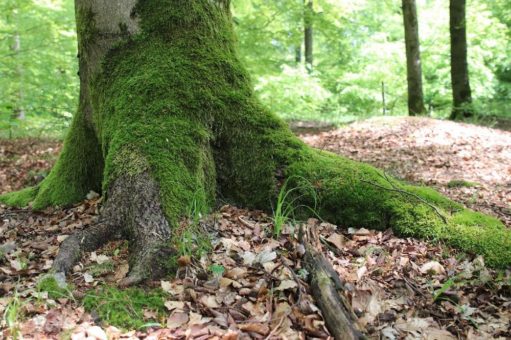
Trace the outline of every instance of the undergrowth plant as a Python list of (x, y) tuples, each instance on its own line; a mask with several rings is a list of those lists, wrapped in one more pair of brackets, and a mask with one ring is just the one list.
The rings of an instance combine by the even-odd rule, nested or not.
[(10, 337), (15, 340), (20, 339), (21, 337), (19, 326), (20, 320), (22, 316), (22, 312), (21, 308), (22, 306), (22, 302), (18, 293), (17, 290), (15, 290), (12, 297), (6, 307), (4, 311), (2, 322), (0, 326), (5, 327), (9, 330)]
[(61, 298), (69, 298), (75, 300), (73, 296), (72, 291), (74, 287), (71, 285), (66, 285), (66, 287), (61, 287), (53, 275), (48, 275), (40, 279), (36, 286), (36, 290), (39, 292), (47, 292), (49, 298), (55, 300)]
[[(273, 223), (273, 236), (278, 237), (281, 235), (283, 227), (290, 219), (294, 219), (297, 211), (301, 209), (307, 210), (317, 217), (316, 208), (317, 198), (315, 189), (309, 181), (302, 177), (296, 176), (291, 176), (285, 181), (280, 189), (277, 199), (272, 219)], [(314, 203), (313, 207), (299, 203), (302, 198), (307, 195), (313, 198)], [(289, 182), (291, 180), (297, 180), (301, 181), (299, 185), (292, 188), (288, 188)]]
[(200, 222), (204, 215), (208, 213), (208, 208), (205, 202), (204, 203), (196, 194), (190, 206), (189, 206), (187, 215), (188, 219), (180, 226), (182, 227), (174, 229), (174, 234), (172, 238), (176, 245), (178, 256), (186, 256), (199, 258), (210, 251), (212, 247), (210, 238), (207, 232), (203, 227)]

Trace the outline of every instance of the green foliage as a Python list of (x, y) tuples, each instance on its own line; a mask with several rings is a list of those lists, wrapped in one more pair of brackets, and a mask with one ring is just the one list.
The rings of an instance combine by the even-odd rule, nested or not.
[(22, 338), (20, 330), (20, 322), (23, 314), (22, 309), (22, 301), (17, 291), (15, 291), (13, 295), (10, 299), (6, 307), (3, 314), (3, 323), (8, 329), (11, 337), (15, 340)]
[(106, 274), (113, 272), (115, 268), (113, 261), (106, 261), (106, 262), (99, 264), (99, 263), (92, 265), (89, 269), (89, 273), (94, 277), (99, 277)]
[[(72, 114), (75, 110), (78, 87), (76, 56), (76, 38), (74, 18), (73, 2), (68, 0), (41, 1), (19, 0), (5, 0), (0, 3), (0, 94), (0, 137), (16, 137), (28, 134), (32, 136), (41, 134), (59, 137), (61, 130), (69, 125)], [(17, 118), (25, 115), (25, 119)]]
[[(383, 81), (385, 85), (387, 115), (406, 114), (406, 74), (401, 11), (398, 3), (389, 1), (329, 0), (316, 0), (312, 19), (314, 28), (314, 72), (308, 74), (303, 63), (295, 60), (297, 49), (302, 50), (304, 9), (302, 0), (269, 1), (259, 0), (232, 0), (240, 53), (255, 81), (257, 93), (271, 109), (285, 119), (314, 120), (342, 123), (365, 117), (381, 114), (383, 108), (381, 93)], [(43, 135), (61, 138), (69, 126), (76, 106), (78, 91), (76, 37), (72, 0), (35, 1), (4, 0), (0, 5), (0, 118), (0, 137), (7, 137)], [(492, 116), (509, 115), (511, 94), (511, 21), (509, 2), (505, 0), (490, 1), (470, 0), (467, 6), (470, 76), (475, 99), (474, 108), (477, 113)], [(418, 1), (423, 73), (426, 103), (432, 116), (444, 117), (450, 113), (451, 105), (448, 18), (448, 2), (442, 0)], [(84, 43), (95, 38), (92, 13), (80, 13), (78, 27)], [(166, 14), (164, 10), (158, 17), (145, 27), (147, 32), (156, 31)], [(16, 117), (24, 111), (27, 118), (22, 121)], [(19, 37), (20, 49), (13, 49)]]
[(225, 271), (225, 268), (223, 266), (214, 264), (216, 265), (212, 265), (210, 268), (211, 271), (215, 277), (222, 277)]
[[(296, 180), (290, 176), (281, 187), (278, 195), (273, 213), (273, 233), (275, 237), (280, 237), (284, 224), (288, 222), (290, 218), (295, 218), (295, 211), (305, 210), (313, 215), (318, 215), (315, 211), (317, 203), (315, 190), (309, 182), (303, 178), (299, 180), (300, 186), (291, 188), (287, 187), (290, 180)], [(314, 204), (313, 206), (305, 206), (298, 203), (305, 195), (311, 197)]]
[(120, 290), (114, 287), (102, 286), (94, 290), (87, 292), (83, 300), (84, 308), (90, 312), (95, 311), (101, 320), (107, 324), (129, 329), (138, 329), (142, 327), (146, 324), (144, 320), (144, 310), (148, 310), (155, 311), (162, 318), (165, 314), (166, 310), (164, 305), (165, 299), (165, 293), (160, 290), (144, 290), (140, 288), (131, 288), (124, 290)]
[[(234, 0), (234, 11), (240, 43), (240, 50), (256, 82), (257, 91), (268, 105), (284, 118), (301, 119), (327, 120), (335, 123), (382, 113), (381, 83), (385, 83), (387, 115), (406, 114), (406, 74), (402, 15), (399, 3), (388, 1), (345, 1), (315, 0), (314, 33), (315, 65), (313, 74), (302, 74), (303, 64), (295, 61), (296, 47), (301, 46), (303, 23), (303, 2), (291, 0), (274, 2), (259, 0)], [(469, 47), (469, 64), (472, 88), (477, 112), (486, 115), (509, 115), (509, 101), (511, 93), (511, 25), (509, 4), (504, 0), (488, 2), (473, 0), (467, 3), (467, 16)], [(433, 116), (447, 117), (451, 109), (448, 2), (441, 0), (417, 1), (419, 20), (426, 105)]]
[(188, 256), (196, 258), (199, 258), (212, 250), (211, 241), (209, 236), (202, 228), (199, 224), (187, 224), (184, 228), (177, 231), (173, 233), (172, 244), (176, 247), (179, 256)]

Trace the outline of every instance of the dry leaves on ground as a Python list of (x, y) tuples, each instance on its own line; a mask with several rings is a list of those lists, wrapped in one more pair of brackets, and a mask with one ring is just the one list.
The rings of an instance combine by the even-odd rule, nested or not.
[[(349, 125), (344, 128), (316, 134), (303, 135), (301, 139), (315, 147), (337, 153), (353, 159), (369, 163), (384, 170), (393, 175), (406, 180), (434, 186), (443, 193), (455, 200), (461, 202), (476, 210), (495, 215), (511, 228), (511, 132), (504, 131), (468, 124), (417, 117), (380, 117)], [(471, 187), (460, 185), (461, 181), (471, 182)]]

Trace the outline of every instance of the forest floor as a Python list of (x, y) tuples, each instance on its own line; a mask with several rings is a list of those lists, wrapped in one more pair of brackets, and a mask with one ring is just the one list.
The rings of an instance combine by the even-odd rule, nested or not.
[[(102, 199), (92, 196), (88, 200), (68, 209), (51, 209), (36, 213), (26, 209), (14, 209), (0, 206), (0, 317), (0, 339), (21, 335), (26, 339), (156, 339), (230, 339), (325, 338), (329, 335), (308, 287), (293, 223), (285, 226), (280, 236), (272, 236), (272, 218), (264, 213), (225, 206), (191, 229), (199, 233), (211, 235), (213, 242), (208, 256), (189, 262), (185, 248), (176, 278), (149, 282), (143, 294), (136, 290), (121, 291), (112, 288), (128, 271), (127, 247), (124, 242), (110, 243), (97, 252), (85, 254), (68, 279), (73, 284), (68, 292), (41, 283), (41, 279), (51, 266), (61, 242), (73, 231), (87, 227), (97, 216)], [(346, 229), (312, 219), (302, 223), (317, 230), (322, 241), (322, 250), (346, 285), (348, 298), (370, 337), (376, 339), (466, 339), (511, 338), (511, 271), (495, 271), (486, 267), (482, 258), (460, 253), (443, 245), (396, 237), (391, 231), (377, 232), (364, 229)], [(470, 125), (419, 118), (383, 118), (357, 123), (341, 129), (302, 136), (309, 144), (373, 164), (400, 178), (434, 186), (448, 196), (475, 209), (495, 215), (511, 227), (511, 133)], [(12, 141), (0, 140), (0, 194), (34, 184), (45, 176), (59, 152), (60, 144), (54, 141), (25, 139)], [(197, 243), (193, 235), (183, 236), (180, 242), (186, 249)]]

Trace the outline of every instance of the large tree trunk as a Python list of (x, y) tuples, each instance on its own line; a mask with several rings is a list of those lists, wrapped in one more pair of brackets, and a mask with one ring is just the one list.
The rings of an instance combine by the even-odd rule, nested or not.
[[(347, 227), (392, 228), (401, 235), (433, 238), (485, 256), (489, 264), (502, 267), (511, 264), (511, 233), (496, 219), (467, 210), (430, 189), (410, 186), (388, 177), (373, 167), (308, 147), (292, 134), (284, 122), (265, 109), (255, 97), (248, 75), (237, 57), (228, 0), (146, 0), (114, 2), (102, 0), (77, 0), (81, 91), (79, 108), (59, 159), (51, 173), (39, 186), (0, 196), (0, 201), (13, 205), (25, 205), (30, 202), (36, 210), (51, 205), (66, 205), (82, 200), (90, 190), (102, 191), (105, 200), (100, 218), (95, 225), (65, 241), (54, 265), (55, 270), (67, 272), (82, 252), (93, 249), (110, 239), (129, 238), (131, 256), (130, 273), (124, 284), (132, 284), (159, 273), (159, 259), (168, 255), (167, 248), (172, 246), (171, 231), (193, 206), (214, 207), (217, 198), (244, 206), (269, 210), (285, 180), (298, 205), (312, 208), (324, 219)], [(310, 209), (302, 209), (303, 218), (311, 214)]]
[(404, 23), (407, 69), (408, 99), (408, 110), (410, 116), (421, 115), (425, 113), (425, 108), (424, 104), (422, 80), (422, 74), (418, 22), (416, 4), (415, 0), (402, 0), (402, 6)]
[(451, 73), (453, 104), (451, 119), (457, 119), (471, 117), (473, 113), (471, 106), (472, 101), (468, 67), (467, 54), (466, 14), (466, 0), (450, 0), (450, 29), (451, 51)]

